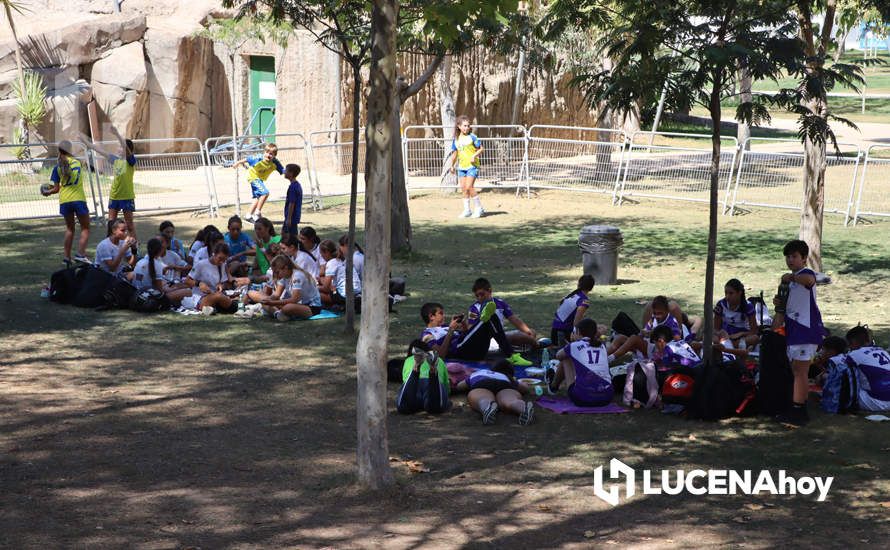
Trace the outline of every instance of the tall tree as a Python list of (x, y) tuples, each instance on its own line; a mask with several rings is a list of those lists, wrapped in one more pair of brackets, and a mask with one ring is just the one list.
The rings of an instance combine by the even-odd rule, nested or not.
[[(864, 83), (861, 69), (858, 64), (848, 63), (827, 64), (829, 52), (835, 44), (836, 37), (833, 31), (840, 0), (795, 0), (793, 9), (798, 21), (800, 38), (803, 43), (806, 58), (802, 79), (796, 91), (797, 105), (788, 105), (799, 117), (799, 133), (804, 145), (805, 156), (803, 180), (804, 196), (799, 235), (810, 247), (808, 265), (818, 271), (822, 270), (822, 240), (825, 174), (827, 166), (827, 143), (837, 143), (829, 125), (829, 121), (836, 120), (854, 126), (851, 122), (831, 114), (827, 95), (836, 85), (841, 84), (858, 91), (858, 86)], [(885, 0), (857, 0), (853, 6), (848, 2), (841, 0), (840, 4), (844, 10), (857, 9), (862, 12), (870, 11), (885, 21), (890, 21), (890, 3)], [(821, 23), (813, 17), (821, 11)]]
[(391, 263), (390, 237), (392, 160), (393, 143), (399, 141), (399, 135), (394, 133), (390, 120), (398, 98), (396, 94), (396, 28), (399, 9), (399, 0), (375, 0), (371, 17), (371, 59), (367, 108), (366, 140), (365, 197), (366, 261), (364, 275), (362, 321), (356, 352), (357, 364), (357, 421), (358, 433), (357, 460), (359, 481), (366, 487), (377, 489), (393, 483), (388, 454), (386, 391), (386, 365), (389, 327), (388, 286)]
[[(710, 205), (704, 303), (703, 359), (712, 363), (714, 274), (717, 249), (718, 194), (721, 157), (721, 98), (729, 89), (733, 74), (740, 65), (745, 65), (753, 78), (776, 80), (785, 73), (797, 74), (802, 53), (800, 41), (795, 38), (796, 20), (788, 13), (789, 0), (637, 0), (556, 0), (545, 23), (550, 33), (568, 23), (597, 27), (601, 38), (597, 45), (599, 53), (615, 61), (610, 69), (603, 70), (597, 65), (589, 72), (579, 71), (572, 82), (582, 89), (591, 106), (603, 101), (614, 109), (630, 109), (638, 99), (642, 90), (659, 89), (667, 81), (668, 103), (681, 110), (697, 103), (709, 111), (711, 119)], [(756, 122), (769, 118), (765, 103), (743, 103), (737, 113), (737, 119)]]
[[(366, 2), (359, 0), (223, 0), (225, 7), (239, 6), (239, 16), (266, 18), (267, 14), (260, 11), (260, 7), (265, 8), (273, 21), (280, 22), (285, 21), (310, 33), (318, 43), (339, 56), (350, 68), (353, 81), (352, 96), (352, 143), (350, 196), (348, 230), (348, 251), (345, 263), (347, 281), (353, 281), (357, 200), (360, 117), (362, 85), (361, 69), (370, 61), (370, 29), (371, 21)], [(353, 286), (349, 283), (346, 288), (346, 306), (345, 327), (346, 333), (353, 333), (355, 328), (355, 295)]]

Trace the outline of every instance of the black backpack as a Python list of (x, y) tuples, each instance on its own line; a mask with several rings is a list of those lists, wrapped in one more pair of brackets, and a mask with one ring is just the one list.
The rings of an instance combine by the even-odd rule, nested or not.
[(787, 411), (792, 404), (794, 378), (787, 355), (786, 337), (773, 331), (764, 331), (761, 336), (759, 366), (758, 404), (761, 413), (773, 416)]
[(75, 296), (81, 285), (83, 278), (86, 273), (82, 266), (77, 266), (65, 268), (52, 273), (50, 281), (50, 293), (49, 298), (51, 301), (63, 304), (69, 304)]
[(151, 288), (134, 293), (130, 300), (129, 306), (131, 310), (144, 313), (154, 313), (169, 310), (171, 304), (168, 298), (161, 291)]
[(106, 289), (103, 295), (104, 301), (102, 309), (123, 309), (128, 308), (133, 297), (137, 293), (137, 289), (127, 281), (116, 277)]
[(737, 361), (729, 362), (715, 362), (702, 366), (701, 370), (695, 379), (693, 393), (688, 405), (687, 410), (689, 417), (705, 420), (718, 420), (739, 414), (743, 411), (751, 412), (752, 408), (748, 407), (754, 396), (754, 377), (752, 372), (744, 365)]
[(640, 330), (632, 319), (624, 312), (619, 312), (612, 322), (611, 326), (613, 331), (618, 334), (621, 334), (628, 337), (640, 333)]
[(113, 275), (94, 266), (87, 266), (79, 266), (73, 269), (78, 271), (76, 277), (79, 283), (79, 287), (71, 299), (70, 303), (75, 306), (86, 308), (97, 308), (105, 303), (104, 295), (105, 291), (115, 279)]

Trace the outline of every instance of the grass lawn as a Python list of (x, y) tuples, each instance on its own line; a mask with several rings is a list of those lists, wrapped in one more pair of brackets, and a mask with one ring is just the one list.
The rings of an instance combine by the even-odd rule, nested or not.
[[(8, 222), (0, 238), (0, 423), (1, 547), (262, 548), (285, 547), (668, 547), (811, 547), (825, 541), (852, 548), (890, 537), (890, 453), (887, 423), (868, 422), (860, 416), (826, 416), (811, 408), (813, 423), (791, 432), (764, 418), (738, 418), (715, 423), (688, 421), (645, 410), (621, 415), (559, 416), (540, 410), (535, 424), (522, 428), (507, 414), (485, 428), (459, 395), (452, 411), (438, 417), (396, 415), (392, 405), (397, 386), (389, 384), (389, 439), (398, 486), (385, 494), (367, 494), (354, 487), (355, 409), (354, 336), (343, 334), (342, 320), (277, 324), (264, 320), (244, 321), (231, 317), (141, 316), (127, 311), (97, 312), (56, 305), (39, 298), (40, 289), (60, 263), (62, 224), (52, 221)], [(418, 310), (424, 301), (441, 301), (449, 314), (470, 305), (472, 279), (484, 275), (529, 325), (546, 334), (559, 298), (570, 291), (581, 272), (577, 236), (582, 225), (615, 224), (625, 234), (617, 285), (595, 287), (590, 316), (606, 323), (621, 309), (639, 319), (640, 301), (665, 292), (695, 314), (702, 306), (707, 209), (695, 204), (649, 201), (613, 208), (603, 196), (549, 192), (529, 200), (491, 191), (482, 196), (489, 214), (479, 220), (456, 220), (460, 205), (455, 195), (431, 194), (412, 198), (415, 252), (394, 259), (393, 274), (407, 276), (410, 296), (392, 316), (390, 355), (395, 358), (422, 328)], [(592, 471), (614, 457), (634, 466), (655, 469), (786, 469), (790, 475), (835, 476), (830, 495), (824, 504), (804, 496), (637, 496), (613, 509), (592, 495)], [(886, 290), (890, 261), (886, 221), (845, 229), (836, 217), (827, 217), (825, 230), (824, 263), (836, 282), (817, 291), (826, 323), (836, 333), (860, 321), (874, 328), (881, 346), (890, 343)], [(797, 232), (794, 212), (756, 211), (733, 218), (721, 217), (717, 282), (738, 276), (754, 295), (763, 289), (770, 296), (784, 267), (780, 246)], [(347, 225), (345, 204), (303, 216), (324, 237), (337, 238)], [(189, 239), (208, 219), (172, 214), (179, 238)], [(139, 234), (148, 235), (165, 217), (139, 216)], [(412, 474), (403, 461), (419, 461), (428, 472)], [(281, 220), (281, 203), (266, 209), (273, 219)]]

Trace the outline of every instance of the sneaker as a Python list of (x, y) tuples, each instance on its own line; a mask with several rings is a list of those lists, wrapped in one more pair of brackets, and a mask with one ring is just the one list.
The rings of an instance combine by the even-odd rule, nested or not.
[(244, 219), (248, 222), (255, 223), (255, 222), (258, 218), (258, 217), (251, 213), (252, 214), (248, 214)]
[(498, 410), (498, 406), (496, 402), (491, 402), (487, 409), (483, 412), (482, 417), (482, 423), (485, 425), (490, 425), (495, 422)]
[(808, 413), (806, 407), (793, 407), (786, 412), (776, 416), (775, 420), (786, 427), (793, 428), (797, 428), (805, 426), (808, 423), (809, 419)]
[(276, 320), (281, 322), (285, 322), (290, 320), (290, 317), (285, 314), (281, 311), (277, 311), (275, 314), (275, 318)]
[(466, 209), (457, 217), (460, 218), (468, 218), (472, 216), (472, 212), (468, 209)]
[(473, 218), (481, 218), (485, 213), (484, 209), (480, 207), (473, 212), (470, 217)]
[(486, 303), (481, 309), (479, 315), (479, 322), (485, 323), (490, 320), (497, 310), (497, 306), (493, 300)]
[(519, 424), (524, 426), (529, 424), (533, 422), (534, 418), (534, 406), (532, 402), (525, 402), (525, 410), (520, 414), (519, 419)]
[(518, 353), (514, 353), (507, 359), (511, 364), (515, 366), (519, 366), (523, 367), (532, 366), (533, 364), (532, 362), (524, 358)]
[(75, 262), (90, 264), (92, 263), (87, 256), (78, 253), (74, 255), (73, 260)]
[(204, 306), (201, 311), (202, 315), (209, 316), (214, 314), (216, 310), (213, 306)]
[(544, 379), (548, 390), (550, 394), (556, 394), (559, 388), (552, 385), (555, 381), (556, 375), (556, 369), (552, 367), (549, 364), (545, 366)]

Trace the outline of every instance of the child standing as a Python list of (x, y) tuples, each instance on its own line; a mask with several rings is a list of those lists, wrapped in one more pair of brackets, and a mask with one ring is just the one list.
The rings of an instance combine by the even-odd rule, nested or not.
[(112, 164), (113, 178), (109, 197), (108, 214), (108, 219), (113, 220), (117, 218), (118, 212), (122, 211), (130, 236), (136, 239), (136, 231), (133, 217), (135, 210), (135, 198), (134, 179), (135, 167), (137, 160), (134, 154), (134, 145), (132, 140), (122, 138), (114, 129), (113, 131), (120, 141), (120, 151), (118, 155), (111, 154), (107, 155), (107, 159)]
[(303, 191), (301, 185), (296, 179), (301, 172), (300, 166), (296, 164), (288, 164), (285, 168), (284, 176), (290, 183), (287, 192), (284, 210), (284, 220), (282, 228), (282, 235), (289, 234), (296, 236), (298, 234), (298, 228), (301, 218), (301, 210), (303, 199)]
[(805, 425), (809, 420), (807, 408), (809, 368), (825, 335), (820, 312), (816, 302), (815, 286), (816, 282), (815, 272), (806, 267), (809, 250), (808, 246), (803, 240), (792, 240), (786, 244), (783, 250), (786, 264), (791, 271), (781, 276), (781, 283), (788, 286), (787, 300), (776, 298), (776, 314), (773, 325), (784, 323), (787, 342), (787, 354), (791, 364), (794, 378), (793, 401), (791, 410), (777, 416), (778, 421), (790, 427), (799, 427)]
[(81, 178), (81, 163), (70, 153), (72, 145), (69, 141), (65, 140), (58, 144), (58, 164), (53, 170), (50, 178), (54, 186), (43, 194), (47, 196), (58, 193), (59, 199), (60, 213), (65, 220), (66, 228), (64, 239), (64, 261), (69, 264), (72, 260), (71, 251), (74, 237), (75, 217), (80, 225), (81, 229), (78, 245), (78, 252), (73, 259), (79, 262), (90, 263), (85, 253), (90, 231), (90, 214), (86, 203), (83, 182)]
[(251, 222), (257, 221), (262, 215), (261, 210), (269, 195), (268, 189), (265, 182), (274, 170), (283, 175), (285, 169), (277, 159), (278, 149), (276, 143), (266, 143), (263, 155), (254, 155), (241, 160), (233, 164), (233, 169), (242, 166), (248, 166), (247, 177), (250, 183), (254, 201), (248, 215), (245, 219)]
[[(480, 139), (472, 133), (469, 118), (465, 116), (459, 116), (456, 121), (456, 126), (451, 147), (452, 152), (448, 162), (451, 166), (450, 170), (453, 174), (457, 165), (456, 171), (463, 196), (464, 209), (459, 217), (464, 218), (468, 217), (479, 218), (485, 213), (474, 184), (479, 175), (480, 162), (479, 158), (484, 149)], [(471, 212), (471, 199), (474, 204), (474, 210)]]
[(589, 305), (588, 293), (592, 292), (595, 282), (592, 275), (584, 275), (579, 278), (577, 288), (562, 299), (555, 314), (551, 330), (551, 340), (553, 346), (562, 347), (570, 341), (573, 330), (583, 320)]

